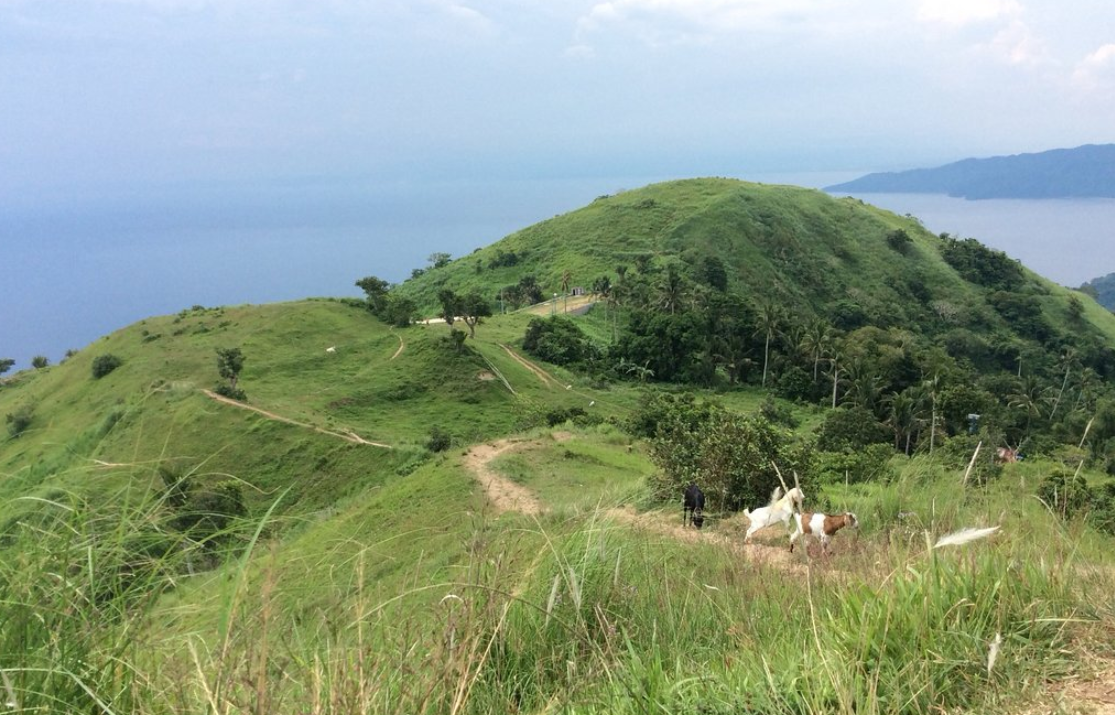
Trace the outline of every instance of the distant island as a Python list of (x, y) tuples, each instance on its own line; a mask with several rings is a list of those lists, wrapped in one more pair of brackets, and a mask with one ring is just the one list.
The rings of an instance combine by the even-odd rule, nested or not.
[(1097, 301), (1102, 305), (1110, 310), (1115, 311), (1115, 273), (1110, 273), (1105, 276), (1097, 278), (1087, 282), (1081, 286), (1081, 290), (1093, 294)]
[(923, 193), (942, 194), (971, 200), (1001, 198), (1029, 199), (1115, 197), (1115, 144), (1083, 146), (1071, 149), (1057, 149), (1044, 152), (978, 159), (970, 158), (935, 168), (893, 172), (872, 173), (852, 181), (826, 187), (827, 192), (886, 193)]

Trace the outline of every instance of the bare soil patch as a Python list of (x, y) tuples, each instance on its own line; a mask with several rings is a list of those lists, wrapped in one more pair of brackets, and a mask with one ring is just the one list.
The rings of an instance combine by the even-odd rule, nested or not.
[(530, 442), (518, 440), (506, 439), (472, 446), (465, 456), (464, 463), (467, 469), (473, 473), (485, 490), (489, 500), (498, 512), (515, 511), (530, 515), (539, 514), (544, 510), (542, 504), (530, 490), (501, 475), (490, 467), (490, 462), (502, 454), (524, 446)]
[(215, 401), (251, 411), (270, 419), (310, 430), (357, 444), (379, 447), (388, 449), (392, 449), (391, 445), (376, 442), (364, 439), (352, 431), (336, 432), (291, 419), (263, 409), (258, 407), (225, 397), (207, 389), (202, 389), (204, 394)]
[(542, 383), (548, 387), (552, 387), (553, 385), (560, 384), (556, 379), (536, 364), (518, 354), (509, 346), (505, 344), (500, 345), (507, 353), (511, 357), (517, 362), (535, 375)]

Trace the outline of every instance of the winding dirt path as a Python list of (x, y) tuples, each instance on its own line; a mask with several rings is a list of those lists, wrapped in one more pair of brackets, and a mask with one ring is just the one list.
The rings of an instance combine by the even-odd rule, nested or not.
[(521, 440), (504, 439), (493, 442), (475, 445), (470, 448), (463, 462), (484, 488), (489, 500), (498, 512), (516, 511), (530, 515), (540, 514), (544, 511), (543, 506), (532, 491), (499, 474), (489, 465), (495, 458), (502, 454), (524, 446), (531, 443)]
[(398, 337), (400, 345), (396, 351), (388, 361), (392, 361), (400, 356), (403, 352), (406, 346), (404, 341), (401, 335), (395, 335)]
[(537, 365), (515, 352), (511, 347), (505, 344), (499, 344), (507, 353), (511, 357), (517, 362), (535, 375), (542, 383), (548, 387), (562, 384)]
[[(773, 546), (755, 542), (744, 544), (738, 534), (732, 533), (741, 529), (731, 528), (726, 532), (697, 530), (681, 526), (680, 517), (668, 515), (661, 511), (638, 513), (631, 505), (607, 510), (606, 515), (616, 521), (644, 531), (691, 543), (706, 543), (719, 545), (740, 555), (744, 560), (772, 565), (793, 573), (806, 574), (807, 566), (790, 554), (784, 543)], [(539, 440), (519, 440), (510, 438), (472, 446), (465, 457), (464, 464), (485, 490), (488, 499), (499, 513), (514, 511), (530, 515), (542, 514), (546, 509), (534, 492), (498, 473), (490, 464), (494, 459), (507, 452), (539, 445)], [(560, 442), (571, 437), (566, 434), (555, 434), (554, 438)]]
[(274, 413), (255, 406), (231, 399), (207, 389), (201, 389), (204, 394), (215, 401), (257, 413), (269, 419), (307, 429), (353, 443), (389, 449), (394, 449), (391, 445), (367, 440), (351, 431), (335, 432), (309, 424), (300, 422)]

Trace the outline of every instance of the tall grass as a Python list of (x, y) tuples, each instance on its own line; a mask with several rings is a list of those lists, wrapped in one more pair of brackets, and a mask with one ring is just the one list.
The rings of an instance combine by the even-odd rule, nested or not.
[[(215, 572), (187, 576), (185, 544), (159, 538), (158, 499), (123, 494), (114, 503), (95, 512), (77, 500), (41, 504), (39, 521), (26, 525), (0, 561), (0, 689), (15, 711), (118, 713), (487, 713), (491, 712), (908, 713), (966, 710), (995, 713), (1072, 668), (1075, 642), (1112, 617), (1088, 602), (1087, 593), (1112, 586), (1109, 572), (1080, 568), (1071, 534), (1038, 524), (1044, 544), (1016, 532), (951, 550), (930, 550), (928, 537), (897, 546), (882, 531), (836, 544), (836, 556), (790, 563), (756, 559), (718, 542), (687, 543), (610, 520), (605, 512), (532, 520), (514, 516), (462, 525), (457, 553), (438, 566), (419, 555), (398, 571), (383, 571), (376, 536), (339, 546), (318, 564), (291, 570), (289, 545), (248, 541)], [(1001, 645), (993, 669), (988, 666), (988, 650), (998, 634)], [(259, 537), (266, 515), (245, 533)]]

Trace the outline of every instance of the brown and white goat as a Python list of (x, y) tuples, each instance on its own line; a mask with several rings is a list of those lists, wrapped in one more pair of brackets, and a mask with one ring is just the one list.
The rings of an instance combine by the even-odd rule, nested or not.
[(828, 544), (835, 533), (845, 527), (858, 528), (858, 521), (855, 515), (850, 512), (838, 515), (828, 515), (821, 513), (807, 513), (794, 514), (796, 529), (790, 539), (790, 551), (793, 552), (796, 540), (803, 535), (816, 535), (821, 542), (823, 552), (827, 552)]

